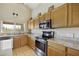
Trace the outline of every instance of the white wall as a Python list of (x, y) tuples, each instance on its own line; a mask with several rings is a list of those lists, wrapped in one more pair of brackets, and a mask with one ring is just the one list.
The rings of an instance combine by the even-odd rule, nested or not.
[[(0, 6), (0, 20), (2, 20), (12, 22), (25, 23), (27, 19), (28, 20), (31, 16), (31, 11), (28, 7), (23, 5), (23, 4), (9, 3), (1, 3)], [(12, 12), (17, 13), (18, 13), (18, 16), (16, 17), (12, 15), (14, 13)]]
[[(32, 13), (31, 9), (30, 9), (26, 6), (22, 4), (18, 3), (0, 3), (0, 21), (5, 21), (9, 22), (20, 23), (24, 24), (24, 31), (27, 31), (27, 26), (26, 28), (27, 24), (26, 26), (27, 21), (31, 16), (32, 14), (30, 13)], [(17, 17), (13, 16), (13, 13), (18, 13), (18, 16)]]
[(40, 13), (41, 11), (42, 14), (48, 11), (48, 8), (53, 5), (54, 5), (55, 8), (62, 5), (64, 3), (40, 3), (42, 4), (38, 5), (38, 7), (32, 10), (32, 17), (35, 18), (37, 17), (38, 13)]

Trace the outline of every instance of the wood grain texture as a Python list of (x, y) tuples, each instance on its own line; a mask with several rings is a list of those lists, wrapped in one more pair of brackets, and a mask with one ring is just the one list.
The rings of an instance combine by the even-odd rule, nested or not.
[(20, 41), (21, 47), (27, 45), (27, 35), (21, 35), (20, 37)]
[[(65, 56), (65, 51), (63, 51), (63, 48), (60, 49), (58, 47), (55, 48), (55, 47), (50, 47), (50, 46), (48, 47), (48, 56)], [(64, 50), (65, 50), (65, 49)]]
[(79, 25), (79, 3), (73, 3), (75, 4), (70, 4), (70, 7), (72, 8), (69, 8), (71, 12), (70, 14), (72, 15), (69, 17), (71, 17), (70, 21), (71, 19), (71, 26), (74, 27), (78, 27)]
[(28, 37), (28, 46), (34, 50), (35, 50), (35, 41), (30, 37)]
[(59, 27), (67, 27), (67, 4), (65, 4), (57, 8), (52, 11), (51, 17), (53, 24), (52, 25), (54, 28)]
[(67, 55), (70, 56), (79, 56), (79, 50), (76, 50), (71, 48), (67, 48)]
[(13, 40), (13, 48), (19, 48), (20, 46), (20, 37), (14, 37)]
[(18, 36), (13, 38), (13, 47), (14, 49), (17, 48), (24, 46), (27, 44), (27, 35), (20, 35)]

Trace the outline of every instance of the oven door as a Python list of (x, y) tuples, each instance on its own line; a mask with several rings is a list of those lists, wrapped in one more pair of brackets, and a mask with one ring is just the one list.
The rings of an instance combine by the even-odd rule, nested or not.
[(46, 56), (47, 54), (47, 41), (45, 40), (41, 41), (43, 40), (36, 40), (35, 43), (36, 48), (35, 51), (36, 49), (36, 54), (39, 56)]

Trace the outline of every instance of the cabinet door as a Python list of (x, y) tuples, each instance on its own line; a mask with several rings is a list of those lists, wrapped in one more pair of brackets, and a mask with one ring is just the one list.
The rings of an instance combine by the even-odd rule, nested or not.
[(35, 49), (35, 41), (33, 40), (31, 40), (31, 47), (34, 51)]
[(27, 22), (27, 29), (30, 30), (31, 28), (31, 21), (29, 19)]
[(60, 50), (57, 48), (52, 47), (48, 47), (48, 56), (65, 56), (65, 52)]
[(66, 47), (62, 45), (52, 42), (48, 42), (48, 56), (65, 56), (66, 54)]
[(31, 39), (33, 38), (29, 37), (28, 38), (28, 42), (27, 43), (30, 48), (35, 49), (35, 41)]
[(26, 23), (27, 25), (27, 29), (29, 29), (29, 19)]
[(27, 43), (29, 47), (30, 45), (30, 39), (31, 39), (28, 35), (27, 39)]
[(53, 22), (52, 26), (55, 27), (66, 27), (67, 25), (67, 4), (65, 4), (57, 8), (52, 11), (51, 18)]
[(69, 26), (78, 27), (79, 25), (79, 3), (72, 3), (74, 4), (69, 4)]
[(47, 20), (51, 19), (50, 16), (51, 16), (51, 12), (47, 12), (45, 15), (45, 20)]
[(55, 54), (52, 48), (48, 47), (48, 56), (55, 56)]
[(35, 20), (33, 20), (33, 30), (35, 27)]
[(42, 22), (45, 20), (45, 14), (44, 14), (39, 17), (39, 21)]
[(75, 49), (68, 48), (67, 53), (68, 56), (79, 56), (79, 50), (75, 50)]
[(39, 18), (39, 17), (35, 19), (35, 28), (39, 28), (39, 20), (40, 22)]
[(25, 35), (21, 35), (20, 38), (21, 46), (25, 46), (27, 43), (27, 36)]
[(13, 37), (13, 48), (19, 48), (20, 46), (20, 38), (19, 37), (15, 37), (14, 39)]
[(31, 25), (30, 26), (32, 30), (33, 28), (33, 21), (31, 21)]

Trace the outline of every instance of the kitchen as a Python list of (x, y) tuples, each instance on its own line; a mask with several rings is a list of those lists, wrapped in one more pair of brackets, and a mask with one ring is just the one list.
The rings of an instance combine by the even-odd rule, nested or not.
[(78, 29), (79, 25), (79, 15), (78, 17), (79, 13), (79, 4), (77, 3), (4, 3), (0, 4), (0, 35), (0, 53), (1, 51), (0, 55), (3, 56), (79, 56), (79, 27)]

